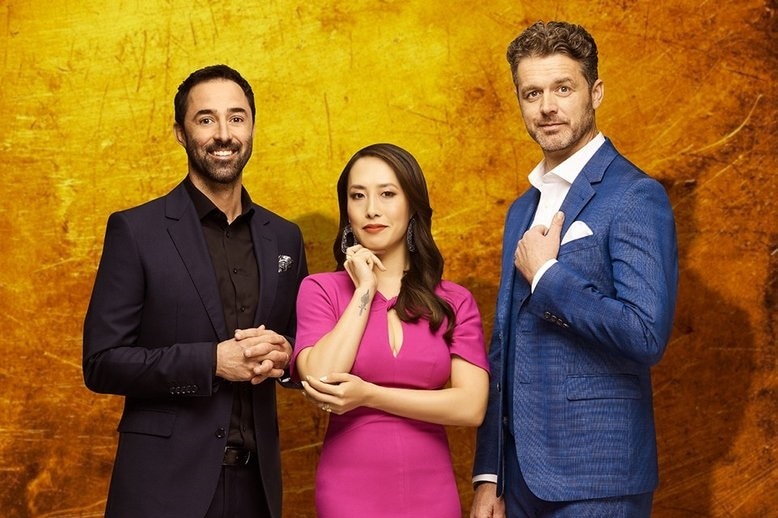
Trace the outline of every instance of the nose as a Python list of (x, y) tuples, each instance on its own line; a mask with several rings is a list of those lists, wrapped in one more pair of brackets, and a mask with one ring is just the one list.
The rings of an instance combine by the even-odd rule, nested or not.
[(223, 142), (228, 142), (231, 140), (231, 136), (229, 128), (227, 121), (218, 121), (216, 124), (216, 132), (213, 139)]
[(372, 218), (379, 216), (378, 199), (374, 196), (368, 196), (367, 199), (366, 209), (366, 213), (367, 217)]
[(557, 112), (557, 104), (554, 95), (546, 94), (542, 96), (540, 107), (542, 114), (549, 114)]

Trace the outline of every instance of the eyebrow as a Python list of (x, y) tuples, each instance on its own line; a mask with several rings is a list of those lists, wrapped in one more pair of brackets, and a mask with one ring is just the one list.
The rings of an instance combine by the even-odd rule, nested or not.
[[(202, 115), (215, 115), (218, 111), (211, 109), (203, 109), (198, 111), (193, 115), (195, 118)], [(235, 107), (227, 110), (228, 114), (233, 114), (237, 113), (247, 115), (248, 113), (246, 109), (239, 107)]]
[[(384, 183), (377, 186), (380, 188), (393, 187), (398, 188), (397, 184), (393, 183)], [(366, 187), (362, 185), (358, 184), (353, 184), (348, 188), (353, 189), (366, 189)]]
[[(565, 76), (552, 82), (552, 86), (555, 87), (565, 84), (575, 84), (574, 78), (569, 76)], [(521, 88), (520, 93), (525, 93), (529, 91), (537, 90), (542, 89), (532, 84), (528, 84), (527, 86)]]

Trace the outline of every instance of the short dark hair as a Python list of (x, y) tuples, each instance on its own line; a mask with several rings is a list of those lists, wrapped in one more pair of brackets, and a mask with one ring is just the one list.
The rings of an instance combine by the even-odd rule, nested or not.
[(557, 53), (564, 54), (580, 63), (585, 77), (591, 88), (598, 79), (598, 52), (594, 38), (582, 26), (559, 21), (550, 21), (546, 23), (538, 21), (522, 32), (508, 47), (506, 56), (511, 68), (513, 80), (517, 84), (517, 69), (520, 60), (527, 57), (546, 57)]
[(180, 85), (174, 99), (174, 112), (175, 122), (183, 126), (189, 93), (194, 86), (201, 83), (219, 79), (233, 81), (242, 89), (246, 97), (250, 107), (253, 123), (255, 120), (256, 111), (253, 91), (248, 81), (241, 76), (240, 73), (226, 65), (220, 64), (205, 67), (195, 71), (188, 76)]

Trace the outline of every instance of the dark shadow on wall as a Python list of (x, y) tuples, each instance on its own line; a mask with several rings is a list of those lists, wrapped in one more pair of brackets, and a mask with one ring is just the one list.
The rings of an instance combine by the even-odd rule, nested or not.
[[(327, 424), (327, 415), (306, 400), (299, 390), (279, 389), (277, 393), (279, 418), (284, 492), (284, 516), (299, 518), (315, 518), (314, 503), (314, 491), (315, 473)], [(338, 226), (337, 220), (315, 211), (294, 219), (301, 229), (305, 245), (309, 272), (315, 273), (335, 270), (332, 246)]]
[(678, 518), (728, 516), (725, 509), (718, 508), (714, 498), (714, 472), (717, 467), (737, 462), (733, 446), (744, 420), (754, 369), (755, 337), (746, 312), (710, 286), (711, 275), (717, 275), (715, 260), (724, 260), (719, 256), (708, 259), (691, 255), (696, 248), (704, 252), (716, 250), (716, 240), (726, 239), (726, 235), (700, 236), (695, 225), (695, 211), (699, 195), (696, 180), (678, 180), (664, 182), (673, 204), (679, 239), (680, 273), (679, 293), (672, 338), (664, 358), (654, 370), (654, 402), (658, 434), (660, 470), (660, 487), (655, 496), (653, 516), (657, 518)]

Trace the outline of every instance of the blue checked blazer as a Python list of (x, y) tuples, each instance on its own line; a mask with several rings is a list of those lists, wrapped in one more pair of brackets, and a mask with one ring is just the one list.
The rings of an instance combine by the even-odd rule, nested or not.
[[(594, 234), (561, 245), (557, 262), (541, 278), (534, 292), (515, 268), (513, 256), (518, 241), (531, 223), (540, 194), (533, 187), (513, 203), (506, 218), (502, 258), (502, 270), (490, 351), (491, 379), (489, 405), (484, 423), (478, 430), (474, 475), (498, 474), (498, 495), (504, 492), (502, 469), (504, 455), (516, 455), (527, 483), (535, 495), (548, 501), (565, 501), (652, 492), (658, 484), (658, 473), (650, 369), (662, 357), (670, 335), (677, 291), (678, 273), (676, 233), (671, 207), (663, 187), (629, 162), (606, 140), (575, 180), (560, 209), (566, 214), (562, 236), (574, 221), (584, 221)], [(503, 450), (503, 424), (510, 424), (515, 437), (516, 451)], [(507, 377), (512, 377), (512, 394), (505, 393)]]

